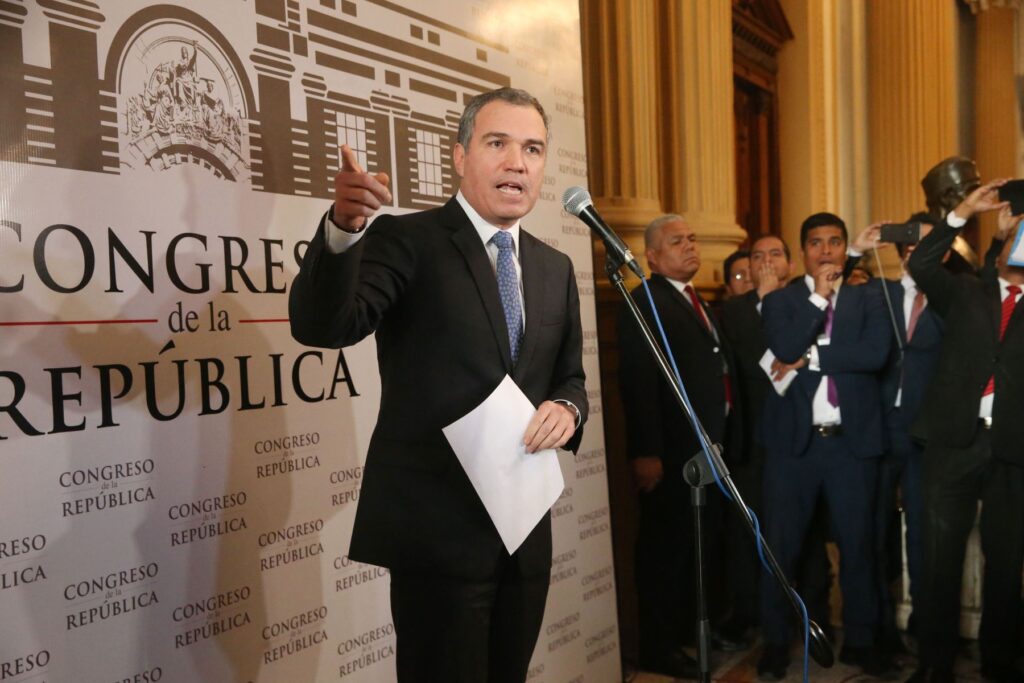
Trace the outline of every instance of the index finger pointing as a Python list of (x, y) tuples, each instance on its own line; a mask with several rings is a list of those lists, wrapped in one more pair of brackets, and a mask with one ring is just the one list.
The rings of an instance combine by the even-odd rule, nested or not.
[(364, 172), (359, 163), (355, 153), (347, 144), (343, 144), (340, 148), (342, 163), (341, 170), (346, 171), (360, 173)]

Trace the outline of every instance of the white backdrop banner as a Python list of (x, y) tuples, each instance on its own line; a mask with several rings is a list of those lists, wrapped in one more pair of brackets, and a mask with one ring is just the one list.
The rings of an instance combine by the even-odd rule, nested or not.
[(449, 157), (463, 104), (474, 94), (507, 84), (532, 91), (552, 114), (553, 137), (541, 201), (523, 225), (573, 258), (580, 286), (591, 414), (580, 455), (559, 454), (567, 486), (554, 508), (555, 553), (549, 602), (530, 673), (530, 683), (621, 681), (603, 442), (590, 238), (583, 226), (559, 209), (561, 190), (586, 180), (578, 6), (576, 0), (405, 2), (382, 0), (3, 0), (0, 4), (0, 502), (0, 682), (393, 681), (395, 640), (388, 610), (388, 571), (350, 561), (346, 555), (367, 447), (380, 397), (373, 340), (338, 352), (306, 348), (289, 338), (286, 295), (313, 228), (329, 204), (340, 143), (350, 144), (367, 170), (391, 175), (397, 213), (437, 206), (458, 188)]

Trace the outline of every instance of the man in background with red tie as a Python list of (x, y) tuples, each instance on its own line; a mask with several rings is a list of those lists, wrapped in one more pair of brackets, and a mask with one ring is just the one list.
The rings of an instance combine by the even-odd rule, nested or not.
[[(761, 435), (765, 448), (763, 532), (786, 576), (793, 575), (819, 495), (825, 498), (840, 556), (844, 638), (840, 661), (859, 666), (869, 675), (884, 675), (892, 663), (877, 647), (878, 599), (873, 560), (872, 525), (879, 458), (883, 451), (882, 411), (878, 375), (888, 356), (892, 335), (880, 289), (844, 286), (841, 281), (848, 239), (843, 219), (826, 212), (808, 217), (800, 227), (805, 273), (803, 280), (766, 295), (762, 307), (767, 343), (777, 360), (780, 378), (793, 369), (798, 374), (782, 395), (771, 392), (764, 408)], [(757, 670), (764, 679), (785, 677), (796, 621), (785, 594), (769, 574), (762, 574), (761, 617), (765, 648)]]
[[(697, 664), (681, 647), (694, 643), (694, 536), (689, 489), (682, 476), (683, 465), (700, 450), (698, 439), (655, 364), (631, 316), (624, 310), (619, 324), (620, 358), (620, 383), (627, 429), (627, 450), (639, 494), (640, 516), (635, 562), (639, 604), (640, 668), (680, 678), (697, 678)], [(694, 410), (713, 441), (723, 444), (726, 461), (741, 454), (741, 426), (729, 371), (735, 367), (726, 340), (691, 282), (702, 264), (696, 232), (681, 215), (667, 215), (652, 221), (645, 231), (645, 253), (651, 273), (649, 287)], [(714, 584), (724, 573), (715, 567), (720, 562), (722, 497), (713, 491), (707, 498), (705, 513), (706, 572), (712, 620), (722, 614), (721, 587)], [(645, 291), (640, 286), (631, 293), (652, 329), (660, 339)], [(735, 646), (725, 634), (715, 634), (718, 646)]]
[[(979, 633), (982, 677), (998, 683), (1013, 683), (1024, 679), (1014, 667), (1019, 643), (1022, 564), (1024, 560), (1024, 306), (1019, 305), (1024, 278), (1024, 268), (1010, 265), (1007, 259), (1022, 216), (1012, 216), (1007, 206), (998, 201), (997, 190), (1003, 181), (994, 181), (970, 193), (920, 245), (909, 260), (910, 272), (928, 297), (929, 306), (945, 319), (945, 341), (936, 373), (912, 432), (926, 442), (923, 475), (924, 509), (924, 555), (921, 590), (914, 595), (918, 614), (920, 667), (910, 679), (916, 683), (951, 683), (958, 642), (962, 570), (967, 538), (976, 518), (978, 501), (982, 503), (980, 530), (984, 557), (982, 620)], [(942, 257), (964, 224), (977, 212), (1001, 209), (998, 239), (1005, 241), (994, 269), (983, 269), (979, 278), (952, 274), (941, 267)]]

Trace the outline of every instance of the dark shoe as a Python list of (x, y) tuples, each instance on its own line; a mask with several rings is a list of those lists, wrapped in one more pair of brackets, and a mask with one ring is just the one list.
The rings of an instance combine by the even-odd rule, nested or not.
[(735, 652), (748, 649), (751, 644), (750, 639), (747, 637), (745, 629), (727, 624), (723, 624), (723, 626), (717, 629), (712, 629), (711, 634), (711, 645), (714, 650), (725, 652)]
[(661, 674), (675, 678), (690, 679), (695, 680), (699, 678), (699, 666), (697, 661), (684, 650), (680, 649), (673, 653), (650, 661), (641, 661), (640, 669), (648, 672)]
[(900, 632), (896, 628), (886, 629), (880, 637), (880, 645), (884, 652), (894, 656), (907, 655), (908, 651), (905, 643)]
[(1011, 666), (1007, 667), (994, 667), (982, 665), (981, 670), (981, 674), (984, 679), (993, 683), (1024, 683), (1024, 676), (1018, 671)]
[(787, 669), (790, 661), (789, 657), (788, 646), (769, 643), (765, 643), (764, 650), (758, 663), (757, 668), (759, 678), (763, 680), (776, 681), (785, 678)]
[(905, 683), (955, 683), (955, 679), (951, 669), (937, 669), (923, 666), (917, 669), (911, 677)]
[(846, 664), (860, 667), (865, 674), (875, 677), (884, 677), (897, 671), (897, 667), (889, 654), (876, 647), (859, 647), (843, 646), (839, 656), (839, 661)]

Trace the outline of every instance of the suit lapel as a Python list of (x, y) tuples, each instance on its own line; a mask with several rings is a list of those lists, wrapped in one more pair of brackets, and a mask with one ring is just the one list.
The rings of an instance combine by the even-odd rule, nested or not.
[(846, 322), (853, 319), (857, 314), (853, 309), (855, 305), (854, 301), (857, 297), (857, 292), (853, 291), (853, 287), (849, 285), (842, 285), (837, 293), (833, 311), (833, 322), (831, 336), (830, 338), (834, 340), (839, 337), (840, 341), (844, 336), (844, 332), (848, 329), (855, 329), (855, 327)]
[(544, 278), (544, 265), (537, 242), (520, 227), (520, 241), (519, 250), (523, 281), (525, 312), (526, 310), (524, 337), (520, 351), (519, 359), (516, 365), (516, 370), (521, 371), (529, 366), (530, 359), (534, 351), (543, 315), (544, 294), (543, 290)]
[(997, 347), (1000, 343), (999, 330), (1001, 322), (1002, 312), (1001, 292), (998, 279), (984, 281), (983, 286), (990, 303), (989, 307), (991, 322), (990, 328), (992, 332), (992, 340)]
[(477, 232), (457, 203), (455, 199), (451, 199), (442, 214), (447, 224), (455, 230), (451, 239), (465, 260), (480, 297), (505, 366), (506, 372), (511, 374), (512, 368), (511, 353), (504, 313), (497, 284), (497, 280), (484, 246)]
[[(904, 300), (906, 295), (906, 291), (901, 282), (893, 282), (891, 287), (893, 314), (897, 323), (896, 326), (899, 331), (900, 340), (903, 347), (908, 346), (907, 333), (907, 329), (908, 321), (904, 314)], [(918, 332), (923, 319), (919, 317), (917, 330), (915, 328), (915, 336)], [(889, 284), (883, 281), (883, 286)]]
[[(699, 315), (687, 297), (676, 289), (676, 287), (663, 276), (655, 274), (652, 279), (665, 289), (678, 306), (686, 311), (685, 315), (712, 341), (716, 341), (713, 335), (704, 324)], [(711, 321), (711, 317), (709, 311), (703, 307), (703, 302), (701, 302), (703, 310), (709, 321)]]

